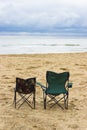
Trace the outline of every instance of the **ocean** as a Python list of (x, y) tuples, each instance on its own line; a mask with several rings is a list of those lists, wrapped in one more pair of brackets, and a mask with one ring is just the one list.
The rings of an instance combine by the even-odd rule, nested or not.
[(38, 54), (55, 53), (66, 53), (83, 52), (87, 52), (87, 37), (76, 37), (66, 36), (68, 37), (60, 36), (51, 36), (42, 35), (44, 36), (35, 35), (37, 36), (33, 35), (25, 35), (21, 34), (23, 35), (0, 35), (0, 54)]

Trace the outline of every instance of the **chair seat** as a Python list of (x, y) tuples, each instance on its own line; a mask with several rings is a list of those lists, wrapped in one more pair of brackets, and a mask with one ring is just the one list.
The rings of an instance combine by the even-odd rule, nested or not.
[(69, 92), (67, 90), (61, 91), (63, 90), (55, 91), (57, 90), (52, 90), (47, 88), (45, 92), (47, 94), (55, 95), (56, 96), (62, 94), (67, 94)]

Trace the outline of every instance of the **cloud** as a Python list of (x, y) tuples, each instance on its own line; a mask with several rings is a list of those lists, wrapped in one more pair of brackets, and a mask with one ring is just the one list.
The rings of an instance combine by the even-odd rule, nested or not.
[(84, 0), (64, 0), (59, 1), (57, 0), (21, 0), (17, 0), (11, 1), (13, 0), (0, 0), (0, 26), (10, 26), (21, 27), (25, 26), (29, 28), (43, 29), (46, 28), (50, 30), (60, 27), (87, 27), (87, 14), (86, 16), (87, 8), (87, 2)]

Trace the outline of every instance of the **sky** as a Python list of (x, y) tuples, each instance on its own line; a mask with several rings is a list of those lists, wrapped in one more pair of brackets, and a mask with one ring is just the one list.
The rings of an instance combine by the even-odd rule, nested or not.
[(0, 0), (0, 32), (36, 32), (52, 33), (56, 33), (61, 32), (59, 33), (66, 32), (72, 32), (81, 33), (79, 32), (87, 33), (87, 1), (85, 0)]

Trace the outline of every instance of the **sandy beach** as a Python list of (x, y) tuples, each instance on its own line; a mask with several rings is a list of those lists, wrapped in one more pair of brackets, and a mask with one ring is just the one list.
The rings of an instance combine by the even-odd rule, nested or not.
[[(24, 55), (26, 54), (20, 55), (0, 55), (0, 130), (87, 130), (87, 53), (63, 53), (61, 54), (34, 54)], [(43, 105), (43, 96), (42, 89), (38, 86), (36, 86), (36, 108), (35, 110), (30, 108), (27, 104), (25, 104), (19, 109), (15, 109), (14, 106), (13, 102), (14, 94), (14, 90), (16, 77), (25, 78), (25, 79), (31, 77), (36, 77), (36, 80), (40, 82), (45, 85), (46, 81), (45, 79), (46, 71), (49, 70), (56, 72), (60, 72), (69, 71), (70, 73), (70, 80), (73, 84), (73, 87), (70, 89), (69, 94), (69, 106), (68, 110), (62, 110), (60, 107), (56, 106), (51, 109), (47, 108), (48, 109), (44, 110)]]

